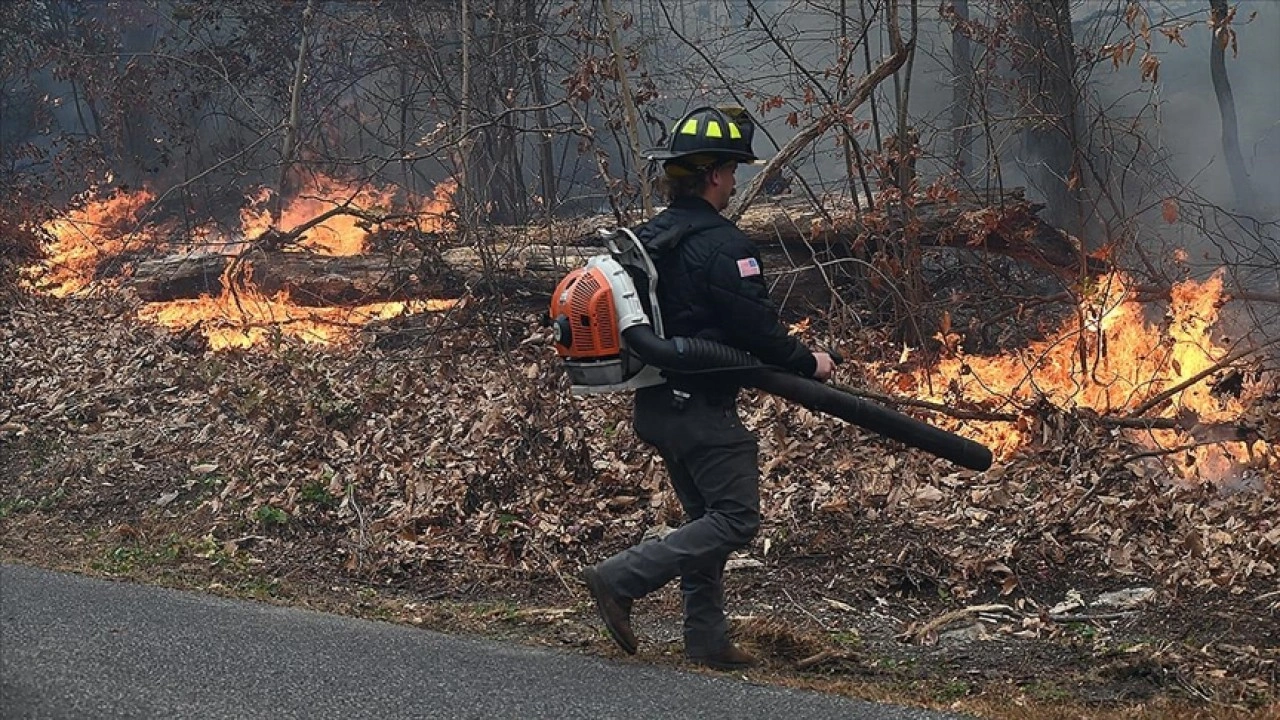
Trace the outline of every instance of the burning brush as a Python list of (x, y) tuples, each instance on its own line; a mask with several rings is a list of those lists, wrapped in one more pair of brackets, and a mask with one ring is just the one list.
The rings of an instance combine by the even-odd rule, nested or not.
[(1274, 397), (1276, 385), (1263, 374), (1244, 371), (1236, 366), (1267, 346), (1232, 351), (1214, 336), (1224, 298), (1221, 272), (1202, 282), (1191, 280), (1174, 285), (1163, 321), (1156, 323), (1145, 320), (1149, 307), (1136, 299), (1130, 278), (1120, 272), (1102, 279), (1074, 316), (1048, 338), (998, 356), (966, 356), (955, 342), (948, 345), (952, 351), (934, 366), (909, 372), (880, 370), (885, 383), (929, 402), (964, 408), (980, 408), (993, 420), (951, 420), (948, 427), (961, 428), (1004, 458), (1036, 441), (1035, 408), (1044, 406), (1086, 412), (1123, 431), (1133, 443), (1148, 448), (1150, 456), (1180, 457), (1174, 472), (1186, 480), (1228, 481), (1251, 469), (1272, 473), (1280, 463), (1268, 419), (1247, 420)]
[[(28, 287), (60, 298), (82, 293), (111, 274), (137, 274), (148, 257), (164, 256), (156, 273), (164, 276), (150, 287), (196, 287), (195, 297), (151, 298), (139, 312), (140, 317), (187, 335), (198, 331), (214, 350), (251, 347), (274, 335), (325, 344), (346, 342), (356, 330), (372, 320), (452, 308), (454, 300), (411, 297), (418, 288), (406, 274), (387, 269), (392, 257), (365, 256), (372, 225), (406, 225), (428, 234), (449, 227), (451, 184), (442, 184), (433, 198), (412, 200), (408, 211), (394, 214), (382, 210), (396, 205), (393, 192), (316, 176), (296, 197), (283, 205), (275, 222), (267, 206), (272, 197), (263, 190), (250, 198), (241, 212), (238, 228), (226, 233), (211, 224), (183, 232), (172, 223), (149, 221), (147, 215), (157, 199), (149, 189), (95, 193), (77, 209), (46, 224), (44, 229), (53, 240), (46, 250), (46, 260), (23, 273)], [(325, 287), (346, 281), (352, 289), (337, 295), (344, 303), (327, 303), (323, 294), (313, 293), (301, 303), (286, 286), (267, 291), (258, 286), (265, 274), (254, 264), (272, 261), (299, 275), (320, 275), (309, 287)], [(270, 238), (295, 237), (277, 256), (256, 252)], [(365, 277), (388, 278), (397, 284), (385, 291), (374, 282), (349, 281), (358, 272)], [(364, 302), (359, 297), (382, 294), (411, 295), (407, 297)], [(194, 272), (192, 282), (184, 284), (173, 277), (180, 272)], [(175, 248), (172, 237), (185, 238)]]

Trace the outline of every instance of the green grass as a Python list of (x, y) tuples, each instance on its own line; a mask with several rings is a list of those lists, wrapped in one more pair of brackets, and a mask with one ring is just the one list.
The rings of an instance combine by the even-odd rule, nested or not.
[(1072, 694), (1067, 690), (1051, 682), (1040, 681), (1025, 686), (1024, 690), (1028, 696), (1040, 702), (1055, 703), (1060, 703), (1068, 701), (1072, 698)]
[(299, 501), (306, 503), (314, 504), (324, 508), (329, 508), (336, 507), (338, 503), (338, 499), (329, 492), (326, 484), (318, 481), (307, 484), (301, 488), (298, 497)]
[(267, 528), (286, 526), (289, 522), (291, 516), (284, 510), (271, 505), (263, 505), (258, 507), (254, 514), (254, 519), (263, 526)]
[(857, 649), (861, 648), (863, 644), (862, 639), (856, 631), (847, 630), (845, 631), (834, 631), (829, 634), (831, 641), (842, 648), (849, 649)]
[(66, 496), (65, 487), (60, 487), (37, 498), (30, 498), (20, 495), (14, 498), (0, 500), (0, 518), (2, 518), (27, 512), (40, 511), (47, 511), (56, 507)]
[(971, 691), (970, 683), (957, 679), (953, 679), (940, 686), (934, 693), (935, 699), (939, 702), (946, 703), (950, 703), (969, 695)]

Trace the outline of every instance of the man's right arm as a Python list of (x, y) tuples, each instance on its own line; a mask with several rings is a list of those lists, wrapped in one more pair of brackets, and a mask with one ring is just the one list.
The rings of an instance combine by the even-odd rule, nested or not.
[(834, 373), (835, 367), (835, 363), (831, 355), (825, 352), (817, 352), (813, 353), (817, 367), (812, 377), (821, 381), (825, 381), (831, 377)]
[(789, 370), (805, 376), (823, 379), (830, 376), (832, 364), (829, 356), (819, 359), (795, 338), (789, 335), (779, 319), (777, 307), (768, 296), (768, 289), (763, 276), (763, 267), (754, 247), (744, 238), (742, 242), (725, 243), (710, 258), (707, 265), (708, 294), (730, 343), (734, 346), (752, 353), (763, 362)]

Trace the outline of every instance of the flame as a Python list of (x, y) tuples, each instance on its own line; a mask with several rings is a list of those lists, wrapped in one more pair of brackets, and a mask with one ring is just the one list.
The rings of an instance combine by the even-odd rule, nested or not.
[(222, 291), (217, 298), (205, 297), (147, 304), (139, 313), (140, 318), (171, 328), (188, 328), (199, 324), (212, 350), (241, 349), (260, 344), (274, 336), (291, 337), (308, 343), (333, 344), (348, 341), (361, 326), (375, 319), (390, 319), (402, 315), (449, 309), (457, 305), (457, 300), (439, 299), (381, 302), (349, 307), (309, 307), (291, 303), (287, 291), (268, 298), (245, 279), (252, 273), (251, 263), (245, 262), (237, 269), (229, 265), (222, 275)]
[[(950, 405), (979, 406), (995, 412), (1020, 412), (1043, 400), (1063, 409), (1087, 408), (1108, 415), (1123, 415), (1159, 394), (1193, 378), (1222, 361), (1229, 351), (1212, 339), (1223, 297), (1221, 272), (1202, 282), (1191, 280), (1174, 285), (1164, 323), (1147, 322), (1148, 307), (1132, 298), (1130, 278), (1119, 273), (1104, 279), (1080, 307), (1078, 313), (1048, 338), (1007, 354), (990, 357), (966, 356), (958, 346), (958, 337), (946, 332), (938, 337), (951, 352), (933, 368), (907, 373), (883, 373), (892, 385), (922, 399)], [(1176, 418), (1190, 414), (1201, 423), (1225, 422), (1239, 417), (1244, 410), (1240, 397), (1213, 394), (1204, 379), (1172, 395), (1169, 401), (1146, 413), (1147, 417)], [(1264, 442), (1190, 448), (1190, 461), (1179, 464), (1183, 477), (1221, 479), (1234, 468), (1264, 454)], [(1030, 423), (965, 422), (962, 432), (990, 446), (998, 456), (1006, 457), (1035, 440)], [(1135, 439), (1151, 447), (1172, 448), (1195, 443), (1180, 430), (1145, 430), (1131, 433)]]
[[(275, 226), (281, 232), (290, 232), (307, 222), (343, 206), (349, 206), (360, 211), (375, 212), (384, 211), (391, 207), (395, 192), (391, 190), (381, 190), (368, 186), (355, 187), (336, 179), (321, 175), (312, 177), (307, 187), (281, 208), (279, 221)], [(351, 256), (361, 254), (369, 233), (360, 218), (350, 215), (336, 215), (307, 230), (300, 244), (302, 248), (329, 256)], [(272, 227), (270, 206), (272, 198), (270, 192), (260, 192), (241, 213), (242, 229), (247, 240), (255, 240)]]
[[(397, 204), (395, 190), (353, 184), (323, 175), (314, 175), (295, 197), (281, 205), (279, 222), (272, 224), (272, 193), (264, 187), (250, 195), (240, 214), (240, 227), (233, 240), (213, 242), (224, 234), (212, 227), (194, 229), (188, 251), (214, 250), (235, 256), (272, 228), (285, 234), (338, 208), (350, 208), (363, 215), (335, 214), (306, 229), (297, 248), (333, 257), (362, 254), (375, 221), (437, 233), (451, 226), (451, 198), (457, 184), (450, 181), (437, 184), (431, 198), (411, 197)], [(249, 262), (228, 263), (219, 296), (145, 304), (139, 317), (175, 329), (186, 329), (198, 324), (212, 349), (246, 348), (278, 335), (316, 343), (339, 343), (350, 339), (358, 328), (372, 320), (452, 308), (457, 301), (432, 299), (373, 303), (352, 307), (310, 307), (292, 303), (286, 291), (268, 298), (251, 283)], [(87, 290), (104, 264), (128, 251), (160, 247), (170, 228), (154, 225), (142, 230), (143, 212), (156, 198), (149, 189), (109, 191), (103, 195), (92, 189), (80, 200), (84, 206), (44, 225), (52, 240), (46, 250), (46, 261), (24, 273), (29, 287), (61, 298)]]
[(133, 191), (113, 190), (100, 199), (89, 201), (84, 199), (98, 193), (92, 188), (79, 201), (84, 203), (82, 207), (44, 224), (43, 228), (52, 239), (46, 253), (46, 260), (36, 267), (28, 269), (24, 274), (28, 286), (55, 297), (65, 297), (82, 291), (92, 283), (100, 264), (129, 250), (144, 246), (149, 240), (134, 230), (138, 224), (142, 210), (154, 200), (154, 195), (147, 189)]
[[(370, 186), (353, 187), (342, 181), (322, 175), (312, 178), (308, 186), (282, 208), (277, 229), (287, 233), (318, 217), (341, 207), (348, 206), (373, 215), (386, 215), (395, 204), (395, 190), (379, 190)], [(361, 254), (369, 234), (367, 220), (355, 216), (339, 214), (329, 218), (307, 230), (299, 245), (304, 249), (328, 256), (352, 256)], [(412, 210), (399, 217), (415, 220), (417, 228), (424, 232), (437, 232), (449, 227), (448, 216), (453, 204), (450, 199), (456, 188), (456, 181), (445, 181), (436, 186), (433, 197), (427, 201), (410, 200)], [(270, 205), (272, 196), (268, 190), (257, 193), (241, 213), (242, 229), (246, 240), (255, 240), (272, 227)]]

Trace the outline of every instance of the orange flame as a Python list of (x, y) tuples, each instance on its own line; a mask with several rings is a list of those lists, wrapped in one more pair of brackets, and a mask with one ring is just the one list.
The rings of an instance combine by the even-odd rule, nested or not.
[[(372, 216), (386, 216), (395, 204), (395, 191), (363, 186), (353, 188), (350, 184), (325, 176), (314, 176), (308, 186), (282, 208), (277, 228), (281, 232), (291, 232), (306, 223), (338, 208), (349, 207)], [(361, 254), (369, 234), (367, 227), (371, 221), (353, 215), (337, 214), (308, 229), (299, 245), (304, 249), (328, 256), (352, 256)], [(398, 215), (398, 222), (413, 221), (418, 229), (424, 232), (437, 232), (449, 228), (449, 214), (452, 208), (451, 197), (456, 188), (456, 181), (445, 181), (436, 186), (433, 198), (423, 201), (415, 199), (410, 200), (411, 211)], [(241, 213), (242, 230), (246, 240), (256, 240), (271, 227), (270, 192), (263, 190), (258, 193)]]
[[(354, 307), (312, 307), (293, 304), (285, 291), (268, 298), (249, 282), (249, 263), (229, 263), (223, 276), (220, 296), (146, 304), (139, 313), (141, 318), (178, 330), (199, 324), (212, 349), (245, 348), (261, 342), (276, 334), (316, 343), (344, 342), (370, 320), (445, 309), (457, 304), (452, 300), (419, 300), (371, 303)], [(276, 229), (286, 233), (338, 208), (348, 208), (365, 217), (336, 213), (306, 230), (299, 245), (303, 249), (326, 255), (355, 255), (363, 252), (373, 224), (382, 219), (428, 232), (449, 229), (451, 221), (451, 197), (457, 185), (449, 181), (438, 184), (432, 198), (409, 198), (409, 210), (396, 211), (395, 192), (318, 175), (294, 198), (282, 206)], [(159, 245), (165, 228), (138, 229), (143, 209), (155, 199), (151, 191), (144, 189), (131, 192), (117, 190), (45, 225), (53, 240), (47, 250), (47, 261), (26, 273), (29, 287), (62, 298), (90, 287), (101, 265), (126, 251)], [(235, 255), (272, 228), (269, 190), (263, 189), (252, 195), (241, 213), (238, 241), (222, 244), (221, 251)], [(192, 234), (197, 243), (187, 249), (203, 249), (218, 232), (211, 228), (197, 228)]]
[(212, 350), (246, 348), (263, 343), (275, 335), (294, 338), (308, 343), (331, 344), (347, 341), (362, 326), (375, 319), (389, 319), (397, 316), (449, 309), (457, 304), (457, 300), (433, 299), (372, 303), (351, 307), (312, 307), (292, 304), (286, 291), (269, 298), (243, 279), (251, 274), (251, 263), (241, 263), (238, 276), (232, 276), (235, 271), (229, 264), (222, 277), (222, 291), (217, 298), (205, 297), (148, 304), (138, 313), (141, 318), (171, 328), (188, 328), (198, 323)]
[[(1220, 272), (1202, 283), (1191, 280), (1174, 286), (1163, 326), (1145, 321), (1146, 307), (1131, 297), (1129, 278), (1119, 273), (1105, 279), (1072, 319), (1049, 338), (1005, 355), (990, 357), (967, 356), (956, 346), (956, 335), (939, 335), (944, 345), (955, 349), (934, 368), (907, 374), (888, 373), (891, 384), (922, 399), (952, 405), (980, 406), (995, 412), (1018, 412), (1044, 400), (1059, 408), (1088, 408), (1103, 414), (1123, 414), (1139, 407), (1143, 402), (1217, 365), (1228, 353), (1212, 339), (1222, 301), (1222, 280)], [(1239, 397), (1213, 395), (1203, 380), (1180, 391), (1146, 415), (1171, 418), (1191, 413), (1203, 424), (1238, 418), (1244, 409)], [(1193, 461), (1182, 465), (1185, 478), (1224, 478), (1234, 467), (1262, 454), (1266, 445), (1241, 443), (1231, 446), (1205, 446), (1192, 449)], [(965, 423), (962, 432), (990, 446), (997, 455), (1006, 457), (1034, 440), (1029, 423), (975, 422)], [(1135, 438), (1152, 446), (1170, 447), (1192, 443), (1178, 430), (1152, 430), (1135, 433)]]
[[(148, 189), (133, 191), (113, 191), (102, 199), (87, 202), (80, 208), (45, 224), (44, 228), (52, 240), (46, 260), (36, 267), (28, 269), (24, 274), (28, 285), (34, 289), (56, 297), (65, 297), (81, 291), (91, 284), (100, 264), (129, 250), (141, 247), (150, 241), (134, 231), (142, 211), (155, 197)], [(92, 188), (85, 196), (96, 193)]]

